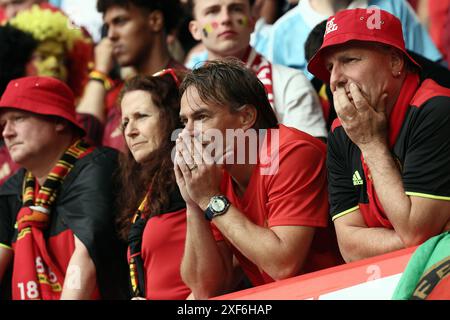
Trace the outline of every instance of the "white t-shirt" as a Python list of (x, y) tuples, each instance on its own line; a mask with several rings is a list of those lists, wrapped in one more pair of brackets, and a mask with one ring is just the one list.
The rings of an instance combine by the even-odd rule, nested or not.
[[(299, 6), (299, 10), (305, 22), (310, 28), (312, 30), (316, 25), (320, 23), (324, 20), (328, 19), (329, 16), (320, 13), (313, 9), (311, 6), (310, 0), (301, 0), (298, 5)], [(363, 8), (367, 8), (368, 4), (368, 0), (354, 0), (348, 5), (347, 9)]]
[(96, 6), (97, 1), (91, 0), (61, 0), (60, 3), (60, 7), (70, 18), (77, 25), (85, 27), (92, 37), (95, 43), (100, 42), (101, 36), (101, 30), (103, 23), (103, 19), (101, 14), (97, 11)]
[(280, 65), (272, 64), (272, 76), (274, 96), (274, 110), (280, 123), (292, 127), (296, 128), (309, 134), (315, 137), (320, 137), (327, 138), (326, 124), (323, 115), (322, 108), (317, 95), (312, 85), (302, 72), (298, 70)]

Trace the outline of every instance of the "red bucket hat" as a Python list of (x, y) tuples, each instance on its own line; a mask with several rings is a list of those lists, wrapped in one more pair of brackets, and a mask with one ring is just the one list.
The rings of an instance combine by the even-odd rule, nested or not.
[(86, 132), (77, 121), (76, 117), (74, 101), (74, 96), (70, 88), (63, 82), (55, 78), (49, 77), (31, 76), (33, 77), (24, 77), (10, 81), (0, 100), (0, 108), (12, 108), (26, 111), (42, 115), (55, 116), (65, 119), (81, 130), (83, 136)]
[(318, 78), (328, 83), (330, 79), (330, 73), (327, 71), (324, 60), (324, 49), (333, 46), (339, 45), (354, 40), (380, 43), (397, 48), (414, 64), (420, 67), (420, 65), (410, 57), (406, 51), (402, 30), (402, 26), (400, 20), (393, 15), (376, 7), (369, 8), (365, 9), (351, 9), (338, 12), (335, 16), (331, 16), (327, 21), (326, 29), (321, 47), (311, 59), (308, 65), (308, 70)]

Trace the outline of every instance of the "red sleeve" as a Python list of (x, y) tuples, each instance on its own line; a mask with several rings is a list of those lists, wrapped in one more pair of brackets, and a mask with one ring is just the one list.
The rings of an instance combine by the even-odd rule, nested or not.
[(269, 177), (267, 188), (268, 192), (268, 226), (292, 225), (296, 225), (316, 227), (323, 227), (327, 226), (328, 218), (328, 199), (326, 173), (326, 169), (325, 165), (326, 159), (324, 148), (309, 141), (299, 141), (285, 145), (280, 151), (280, 155), (279, 168), (277, 173)]
[(5, 20), (6, 22), (6, 17), (3, 9), (1, 7), (0, 9), (0, 24), (2, 24)]
[(103, 146), (105, 146), (113, 148), (123, 152), (126, 150), (126, 146), (122, 131), (120, 127), (121, 123), (121, 113), (119, 108), (114, 107), (108, 111), (107, 117), (104, 129), (102, 142)]

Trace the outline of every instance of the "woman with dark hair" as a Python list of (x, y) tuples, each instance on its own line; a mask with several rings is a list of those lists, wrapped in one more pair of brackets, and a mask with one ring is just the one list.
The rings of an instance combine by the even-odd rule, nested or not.
[(184, 248), (186, 229), (186, 206), (177, 186), (174, 174), (171, 153), (175, 143), (171, 138), (173, 133), (182, 126), (179, 120), (180, 98), (178, 90), (179, 78), (173, 69), (167, 69), (151, 77), (138, 76), (126, 82), (120, 97), (120, 104), (122, 115), (122, 129), (128, 150), (120, 157), (120, 176), (122, 183), (122, 189), (118, 197), (119, 217), (118, 215), (119, 235), (130, 243), (128, 256), (132, 294), (135, 297), (144, 297), (148, 299), (186, 299), (191, 292), (183, 282), (180, 275), (180, 266)]

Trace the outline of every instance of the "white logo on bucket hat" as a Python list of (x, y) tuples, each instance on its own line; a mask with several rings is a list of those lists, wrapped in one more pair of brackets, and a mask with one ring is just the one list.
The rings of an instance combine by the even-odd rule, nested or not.
[(326, 35), (331, 32), (336, 31), (338, 29), (338, 25), (334, 23), (335, 18), (334, 17), (329, 21), (327, 22), (325, 34)]

